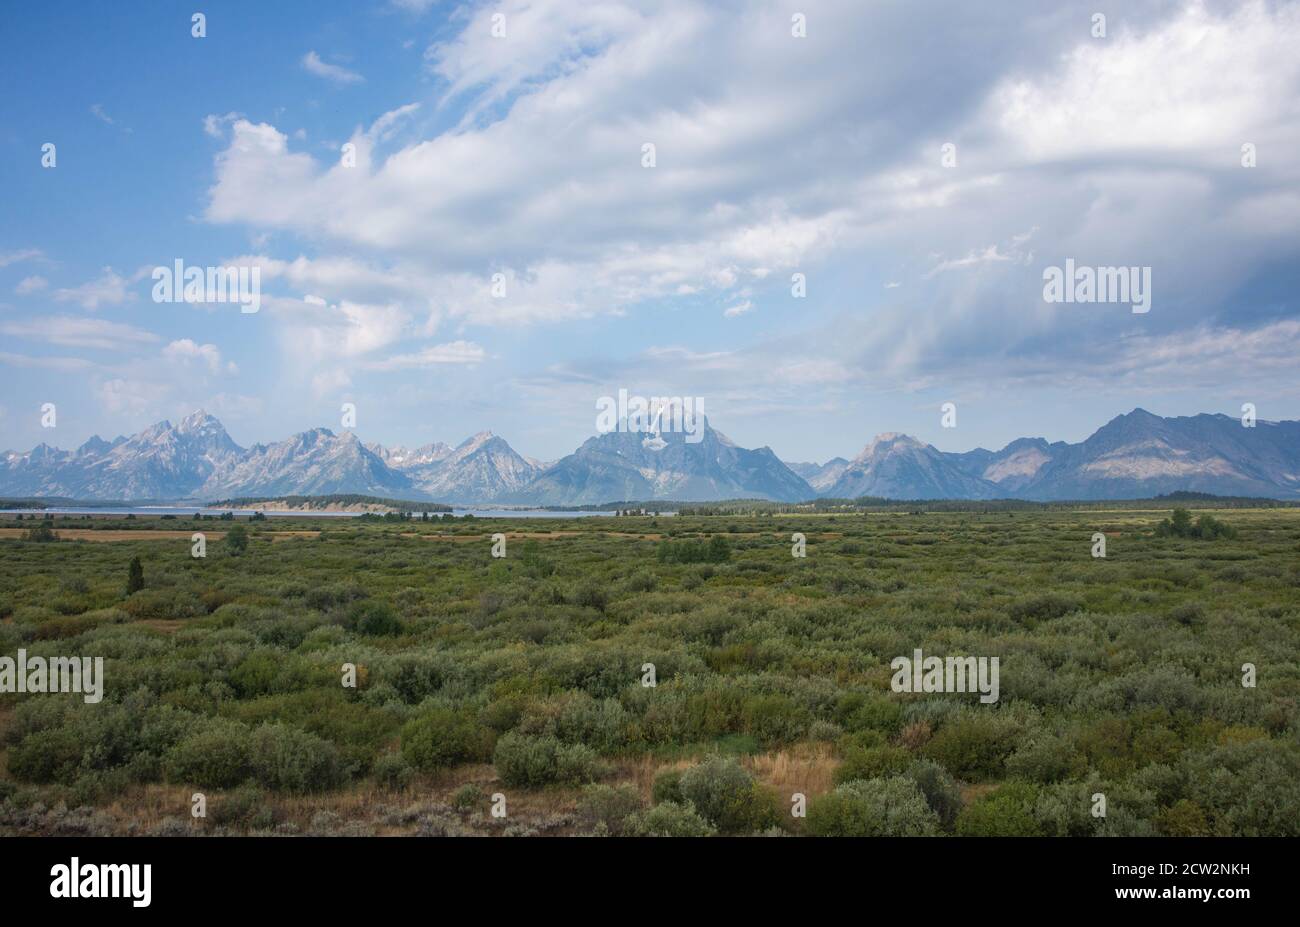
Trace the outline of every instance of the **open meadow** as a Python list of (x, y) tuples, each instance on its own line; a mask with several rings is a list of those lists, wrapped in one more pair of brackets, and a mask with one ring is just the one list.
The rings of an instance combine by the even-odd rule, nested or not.
[[(1124, 504), (1110, 509), (625, 516), (580, 519), (310, 518), (235, 521), (112, 517), (0, 520), (0, 656), (103, 658), (102, 701), (75, 694), (0, 694), (0, 834), (622, 834), (1295, 835), (1300, 827), (1300, 508), (1245, 508), (1212, 512), (1228, 530), (1208, 537), (1157, 530), (1171, 509)], [(984, 704), (976, 692), (895, 692), (891, 661), (921, 648), (926, 655), (999, 658), (998, 700)], [(54, 538), (26, 539), (33, 525), (52, 525)]]

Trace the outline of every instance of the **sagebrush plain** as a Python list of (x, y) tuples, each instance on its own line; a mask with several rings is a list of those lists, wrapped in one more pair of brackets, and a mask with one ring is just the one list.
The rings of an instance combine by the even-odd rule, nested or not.
[[(7, 516), (0, 526), (0, 654), (104, 656), (104, 700), (49, 694), (0, 694), (0, 834), (358, 834), (1297, 835), (1300, 825), (1300, 508), (1214, 510), (1232, 536), (1178, 537), (1158, 530), (1171, 508), (1130, 506), (1029, 511), (659, 515), (558, 519), (405, 518), (244, 520)], [(986, 706), (973, 694), (893, 692), (889, 662), (918, 648), (929, 654), (999, 657), (1000, 699)], [(127, 594), (133, 559), (138, 558), (144, 586)], [(206, 556), (193, 557), (193, 532), (205, 534)], [(806, 536), (806, 557), (792, 556), (794, 533)], [(1106, 534), (1106, 557), (1093, 557), (1095, 533)], [(504, 557), (493, 557), (493, 534), (505, 534)]]

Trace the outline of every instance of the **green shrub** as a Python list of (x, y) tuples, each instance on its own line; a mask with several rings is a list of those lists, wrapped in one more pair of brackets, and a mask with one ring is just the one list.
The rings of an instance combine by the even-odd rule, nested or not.
[(315, 792), (339, 787), (344, 783), (345, 775), (337, 748), (333, 744), (307, 732), (282, 724), (263, 724), (253, 732), (250, 743), (250, 763), (254, 777), (259, 783), (275, 791), (298, 793)]
[(697, 812), (723, 833), (748, 833), (781, 823), (779, 807), (772, 794), (758, 785), (750, 773), (741, 767), (735, 759), (714, 756), (684, 771), (678, 784), (683, 799), (694, 806)]
[(471, 718), (448, 709), (434, 709), (408, 722), (401, 730), (401, 752), (404, 759), (414, 768), (426, 771), (451, 767), (462, 763), (487, 760), (492, 750), (491, 732), (481, 727)]
[(1183, 744), (1176, 732), (1169, 728), (1159, 725), (1141, 725), (1134, 731), (1132, 741), (1132, 754), (1135, 764), (1140, 767), (1154, 763), (1171, 764), (1175, 762), (1183, 749)]
[(787, 696), (774, 694), (756, 696), (746, 700), (743, 711), (743, 721), (746, 731), (758, 739), (764, 746), (771, 747), (786, 744), (802, 738), (806, 733), (811, 722), (811, 712)]
[(365, 598), (366, 594), (362, 588), (354, 583), (320, 585), (310, 588), (305, 595), (305, 602), (311, 608), (321, 611), (357, 600)]
[(916, 783), (905, 777), (889, 777), (843, 783), (831, 792), (813, 799), (809, 805), (806, 821), (807, 832), (816, 836), (867, 837), (931, 836), (939, 834), (940, 821)]
[(255, 818), (264, 817), (270, 813), (265, 793), (255, 785), (246, 784), (227, 793), (213, 802), (209, 815), (213, 823), (224, 826), (239, 825), (249, 825)]
[(1154, 534), (1160, 537), (1172, 536), (1179, 537), (1188, 537), (1192, 530), (1192, 519), (1189, 511), (1181, 508), (1175, 508), (1170, 517), (1158, 524)]
[(368, 636), (395, 636), (402, 632), (401, 622), (392, 608), (387, 603), (375, 600), (363, 600), (352, 604), (348, 609), (345, 619), (345, 627), (354, 632)]
[(940, 763), (956, 777), (967, 780), (981, 781), (999, 778), (1003, 774), (1006, 757), (1014, 745), (1013, 738), (1005, 726), (986, 716), (974, 715), (955, 719), (943, 725), (923, 749), (923, 755)]
[(661, 802), (670, 801), (678, 803), (684, 803), (680, 786), (682, 771), (678, 769), (668, 769), (657, 774), (654, 780), (652, 788), (652, 801), (657, 804)]
[(483, 790), (473, 783), (466, 783), (458, 788), (453, 794), (451, 798), (452, 807), (461, 812), (471, 811), (477, 808), (482, 804), (484, 797)]
[(517, 697), (508, 697), (490, 701), (480, 712), (480, 722), (497, 733), (503, 733), (515, 727), (519, 722), (523, 714), (523, 704), (521, 699)]
[(964, 808), (957, 818), (956, 833), (961, 836), (1043, 836), (1043, 829), (1034, 814), (1034, 806), (1038, 796), (1038, 789), (1030, 783), (1011, 782), (1003, 785)]
[(600, 827), (611, 836), (623, 836), (627, 831), (629, 819), (643, 809), (643, 804), (636, 788), (630, 785), (613, 786), (601, 784), (586, 785), (578, 804), (578, 814), (590, 828)]
[(1185, 754), (1180, 763), (1187, 776), (1187, 798), (1204, 810), (1215, 836), (1300, 836), (1300, 747), (1294, 741), (1256, 740), (1232, 743), (1202, 752)]
[(617, 700), (611, 698), (596, 700), (582, 691), (565, 698), (554, 722), (554, 732), (560, 739), (570, 743), (583, 743), (602, 753), (610, 753), (622, 746), (626, 739), (626, 728), (629, 722), (627, 712)]
[(435, 654), (403, 654), (372, 663), (373, 682), (390, 686), (405, 704), (417, 704), (440, 691), (446, 683), (452, 670), (449, 660), (445, 657)]
[(884, 778), (901, 774), (912, 762), (912, 755), (904, 748), (887, 745), (882, 745), (866, 748), (855, 748), (846, 753), (840, 766), (836, 768), (833, 778), (836, 784), (857, 780)]
[(895, 733), (900, 726), (902, 717), (902, 706), (884, 695), (854, 691), (842, 694), (836, 701), (834, 712), (835, 721), (847, 731), (852, 732), (867, 730), (875, 730), (887, 735)]
[(22, 539), (25, 541), (44, 543), (54, 542), (59, 540), (58, 534), (51, 529), (50, 525), (43, 521), (23, 532)]
[(556, 753), (556, 781), (565, 784), (576, 785), (591, 782), (609, 772), (593, 749), (584, 744), (568, 744), (560, 743)]
[(128, 568), (128, 578), (126, 586), (126, 595), (130, 596), (144, 588), (144, 580), (142, 564), (140, 557), (136, 556), (131, 559)]
[(580, 585), (573, 596), (573, 601), (575, 605), (603, 611), (607, 608), (609, 599), (607, 590), (595, 582), (587, 582)]
[(1212, 835), (1205, 812), (1197, 803), (1183, 798), (1171, 806), (1160, 811), (1157, 817), (1157, 824), (1161, 832), (1167, 836), (1182, 837), (1208, 836)]
[(249, 539), (247, 530), (241, 525), (234, 525), (225, 533), (224, 544), (229, 553), (233, 556), (238, 556), (244, 553), (248, 547)]
[(200, 616), (207, 613), (202, 600), (189, 591), (180, 589), (144, 588), (136, 592), (120, 604), (118, 608), (136, 620), (147, 619), (177, 620)]
[(1136, 766), (1131, 749), (1132, 726), (1125, 718), (1103, 717), (1085, 726), (1078, 734), (1078, 744), (1090, 764), (1104, 775), (1118, 777), (1127, 776)]
[(642, 570), (631, 576), (627, 581), (626, 586), (627, 591), (634, 593), (646, 593), (654, 591), (658, 581), (656, 575), (648, 570)]
[(529, 539), (522, 545), (521, 564), (525, 572), (534, 579), (542, 579), (553, 575), (556, 570), (556, 564), (542, 555), (540, 546), (536, 540)]
[(173, 782), (189, 783), (212, 788), (230, 788), (240, 784), (251, 775), (252, 732), (243, 724), (223, 719), (205, 719), (194, 732), (171, 748), (165, 763), (168, 777)]
[(593, 750), (581, 744), (564, 744), (552, 735), (533, 736), (511, 732), (502, 736), (497, 742), (493, 757), (498, 775), (507, 786), (538, 787), (554, 783), (577, 784), (588, 782), (602, 774), (604, 770)]
[(1207, 513), (1199, 516), (1193, 531), (1195, 537), (1205, 540), (1212, 540), (1220, 538), (1233, 539), (1237, 537), (1237, 530), (1218, 520), (1213, 516)]
[(922, 759), (912, 762), (905, 771), (905, 775), (916, 783), (930, 808), (934, 811), (945, 830), (951, 830), (963, 806), (963, 801), (960, 788), (951, 775), (940, 765), (932, 761)]
[(1006, 760), (1006, 773), (1012, 777), (1045, 784), (1054, 783), (1073, 776), (1081, 775), (1086, 768), (1086, 761), (1065, 738), (1044, 734), (1026, 740)]
[(315, 685), (331, 682), (337, 685), (338, 677), (330, 670), (326, 670), (296, 655), (286, 655), (283, 651), (273, 648), (260, 648), (246, 655), (229, 673), (229, 684), (242, 698), (254, 698), (259, 696), (301, 691)]
[(1075, 600), (1057, 593), (1045, 593), (1028, 597), (1012, 603), (1007, 613), (1018, 622), (1046, 621), (1060, 618), (1078, 609), (1080, 604)]
[(1232, 539), (1237, 537), (1236, 530), (1208, 513), (1201, 514), (1193, 524), (1189, 511), (1178, 507), (1172, 512), (1171, 516), (1158, 524), (1155, 531), (1156, 537), (1172, 537), (1211, 540), (1221, 538)]
[(656, 837), (707, 837), (716, 833), (716, 828), (700, 814), (689, 802), (683, 804), (667, 801), (631, 816), (627, 823), (627, 832), (633, 836)]
[(414, 771), (408, 761), (399, 753), (384, 753), (374, 760), (371, 770), (376, 780), (390, 788), (399, 789), (407, 787), (412, 780)]
[(68, 728), (56, 728), (50, 730), (36, 731), (26, 735), (10, 751), (7, 764), (9, 773), (19, 780), (37, 783), (72, 783), (81, 773), (84, 745), (76, 731)]
[(581, 606), (585, 608), (594, 608), (598, 611), (604, 611), (610, 604), (610, 594), (600, 583), (587, 581), (581, 584), (573, 595), (573, 605)]
[(700, 540), (687, 539), (679, 541), (667, 540), (660, 541), (657, 547), (657, 557), (660, 562), (667, 563), (721, 563), (730, 559), (732, 549), (723, 535), (715, 535), (707, 542)]

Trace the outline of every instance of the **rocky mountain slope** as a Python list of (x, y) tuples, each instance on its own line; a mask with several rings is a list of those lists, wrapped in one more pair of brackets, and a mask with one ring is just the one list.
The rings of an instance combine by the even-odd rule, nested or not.
[(706, 501), (733, 498), (759, 498), (791, 501), (812, 498), (816, 491), (778, 459), (769, 448), (742, 449), (704, 421), (699, 442), (689, 442), (683, 433), (646, 434), (637, 432), (614, 431), (588, 439), (578, 450), (550, 466), (525, 488), (504, 497), (503, 501), (551, 505), (597, 504), (602, 502), (662, 499), (678, 501)]
[(1260, 422), (1250, 429), (1226, 414), (1163, 418), (1139, 409), (1115, 418), (1078, 444), (1023, 437), (996, 451), (943, 452), (915, 438), (891, 432), (876, 436), (853, 460), (783, 464), (769, 448), (742, 449), (704, 421), (698, 443), (677, 432), (658, 435), (619, 431), (592, 437), (570, 455), (547, 465), (519, 454), (501, 437), (482, 431), (456, 447), (434, 442), (415, 449), (362, 444), (355, 435), (316, 428), (272, 444), (239, 447), (216, 418), (198, 410), (175, 425), (162, 421), (134, 435), (107, 441), (95, 435), (71, 452), (42, 443), (30, 451), (0, 454), (0, 497), (62, 497), (84, 500), (201, 500), (239, 496), (354, 494), (464, 504), (574, 505), (647, 500), (708, 501), (746, 497), (798, 502), (818, 496), (848, 497), (1070, 500), (1141, 498), (1179, 491), (1300, 499), (1300, 421)]

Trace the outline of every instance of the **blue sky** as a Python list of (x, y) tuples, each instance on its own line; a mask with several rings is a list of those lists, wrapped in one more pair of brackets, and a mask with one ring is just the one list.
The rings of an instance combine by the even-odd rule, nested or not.
[[(1264, 419), (1300, 418), (1296, 372), (1300, 148), (1300, 11), (1295, 3), (1125, 2), (1094, 37), (1094, 3), (805, 3), (505, 0), (487, 5), (381, 0), (372, 3), (6, 4), (0, 38), (6, 93), (0, 117), (0, 447), (75, 446), (93, 432), (111, 436), (206, 407), (245, 445), (321, 425), (339, 430), (341, 403), (354, 402), (362, 439), (410, 446), (492, 430), (535, 458), (559, 458), (593, 433), (597, 397), (618, 393), (702, 396), (711, 422), (743, 446), (769, 445), (787, 461), (852, 456), (878, 431), (907, 431), (947, 451), (999, 446), (1022, 434), (1075, 441), (1136, 405), (1158, 413), (1238, 412), (1253, 401)], [(262, 310), (153, 302), (151, 269), (180, 259), (193, 266), (244, 264), (262, 269)], [(1041, 272), (1065, 262), (1151, 267), (1152, 311), (1134, 315), (1126, 304), (1045, 304)], [(957, 403), (957, 428), (941, 428), (941, 403)], [(56, 403), (58, 427), (42, 429), (40, 405)], [(207, 15), (205, 38), (190, 35), (195, 7)], [(791, 11), (806, 15), (806, 38), (791, 35)], [(793, 273), (806, 275), (807, 298), (791, 297)], [(45, 142), (57, 145), (57, 167), (40, 164)], [(505, 275), (506, 297), (491, 296), (492, 274)], [(644, 143), (656, 145), (656, 166), (641, 166)], [(358, 164), (340, 164), (341, 145), (351, 142)], [(1242, 166), (1244, 143), (1255, 145), (1256, 166)], [(956, 164), (942, 163), (943, 144), (956, 145)]]

